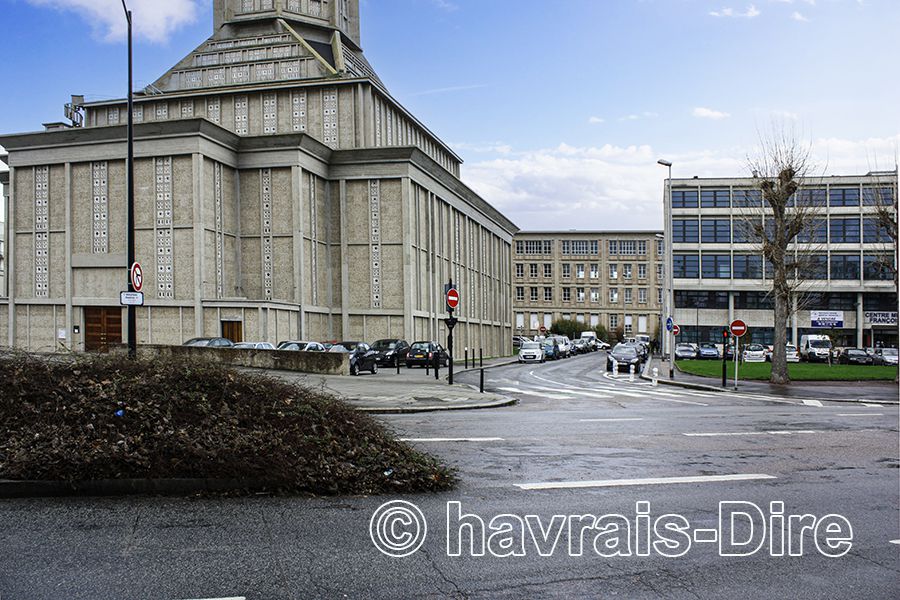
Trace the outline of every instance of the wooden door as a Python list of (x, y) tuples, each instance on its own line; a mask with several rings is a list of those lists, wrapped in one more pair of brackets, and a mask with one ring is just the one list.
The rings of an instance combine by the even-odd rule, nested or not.
[(229, 339), (234, 343), (239, 343), (243, 341), (242, 330), (242, 321), (221, 321), (222, 333), (222, 337)]
[(110, 346), (122, 344), (122, 308), (89, 307), (84, 309), (85, 327), (85, 350), (96, 352), (108, 352)]

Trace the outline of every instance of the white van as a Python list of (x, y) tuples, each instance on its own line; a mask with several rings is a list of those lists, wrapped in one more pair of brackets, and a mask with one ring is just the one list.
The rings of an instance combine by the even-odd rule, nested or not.
[(799, 353), (802, 360), (810, 362), (820, 361), (827, 362), (829, 359), (829, 355), (832, 349), (832, 344), (830, 338), (825, 335), (814, 335), (804, 335), (800, 337)]
[(598, 349), (598, 342), (597, 337), (595, 331), (585, 331), (581, 333), (580, 338), (586, 342), (590, 350), (593, 351)]
[(559, 347), (560, 351), (560, 355), (567, 358), (571, 356), (573, 349), (572, 344), (568, 337), (564, 336), (556, 336), (555, 339)]

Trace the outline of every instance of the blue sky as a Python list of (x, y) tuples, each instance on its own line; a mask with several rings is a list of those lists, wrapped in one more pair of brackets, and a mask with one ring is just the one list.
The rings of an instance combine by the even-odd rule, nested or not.
[[(523, 228), (639, 228), (661, 226), (660, 201), (664, 171), (654, 163), (661, 156), (675, 161), (675, 176), (742, 175), (758, 134), (775, 120), (811, 144), (819, 171), (848, 174), (894, 166), (900, 135), (900, 86), (896, 73), (900, 3), (895, 0), (556, 0), (362, 0), (362, 34), (365, 53), (396, 98), (464, 158), (463, 179)], [(62, 105), (73, 92), (95, 99), (123, 96), (126, 71), (119, 0), (0, 0), (0, 39), (5, 50), (5, 81), (15, 83), (0, 94), (0, 132), (35, 131), (43, 121), (61, 120)], [(142, 23), (136, 48), (136, 82), (142, 86), (162, 74), (211, 33), (211, 0), (131, 0)]]

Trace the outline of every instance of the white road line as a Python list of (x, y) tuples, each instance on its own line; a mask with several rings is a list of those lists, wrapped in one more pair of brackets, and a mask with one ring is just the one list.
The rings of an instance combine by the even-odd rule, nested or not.
[(634, 421), (642, 421), (644, 418), (596, 418), (594, 419), (579, 419), (579, 422), (611, 422)]
[(700, 406), (709, 406), (709, 404), (705, 403), (696, 402), (692, 401), (682, 400), (672, 398), (656, 397), (655, 400), (659, 400), (663, 401), (679, 403)]
[(802, 401), (804, 405), (810, 406), (823, 407), (823, 405), (821, 401), (817, 400), (807, 399), (803, 399)]
[(502, 387), (498, 390), (540, 397), (541, 398), (557, 400), (572, 400), (574, 397), (559, 394), (555, 394), (544, 392), (537, 392), (511, 387)]
[(763, 474), (733, 474), (725, 475), (650, 478), (638, 479), (622, 479), (587, 481), (553, 482), (514, 484), (522, 490), (539, 490), (585, 488), (632, 486), (669, 484), (692, 483), (704, 483), (738, 481), (776, 479), (774, 476)]
[(562, 391), (568, 394), (572, 394), (601, 399), (610, 399), (612, 396), (605, 394), (595, 392), (583, 391), (572, 389), (565, 389), (561, 390), (556, 388), (538, 387), (532, 387), (531, 389), (551, 392), (554, 393)]
[(869, 407), (875, 407), (882, 408), (883, 406), (882, 404), (864, 403), (862, 403), (862, 406)]
[(900, 539), (896, 539), (898, 540), (891, 540), (890, 543), (895, 544), (896, 544), (900, 545)]
[(838, 413), (837, 416), (846, 417), (866, 417), (883, 416), (883, 413)]
[(810, 430), (775, 430), (771, 431), (759, 431), (737, 432), (713, 432), (691, 433), (683, 433), (682, 435), (690, 437), (708, 437), (731, 436), (744, 436), (767, 435), (781, 435), (804, 434), (812, 434), (819, 433), (818, 431)]
[(400, 441), (409, 442), (484, 442), (505, 441), (504, 438), (494, 437), (475, 437), (471, 438), (399, 438)]

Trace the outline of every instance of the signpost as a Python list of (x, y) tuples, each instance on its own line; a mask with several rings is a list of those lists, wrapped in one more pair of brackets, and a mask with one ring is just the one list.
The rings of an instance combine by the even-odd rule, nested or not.
[(141, 292), (143, 283), (143, 272), (140, 263), (134, 262), (130, 269), (130, 281), (134, 292)]
[(143, 306), (144, 300), (144, 296), (142, 292), (121, 291), (120, 294), (120, 305), (125, 306)]
[(547, 329), (545, 326), (541, 326), (539, 329), (540, 334), (543, 335), (547, 333)]
[(678, 336), (680, 333), (680, 328), (681, 327), (676, 324), (669, 330), (673, 333), (674, 336)]
[(672, 317), (671, 316), (666, 319), (666, 321), (665, 326), (667, 331), (672, 332), (676, 326)]
[(449, 372), (448, 381), (449, 385), (453, 385), (453, 330), (458, 321), (453, 315), (454, 310), (459, 306), (460, 296), (451, 278), (445, 288), (445, 299), (449, 317), (445, 319), (445, 323), (448, 329), (448, 374)]
[[(730, 324), (729, 329), (735, 340), (734, 360), (735, 364), (735, 390), (738, 386), (739, 348), (739, 342), (741, 337), (747, 333), (748, 329), (746, 323), (739, 319), (736, 319)], [(723, 378), (723, 387), (725, 386)], [(724, 357), (724, 351), (723, 353), (723, 359)]]

